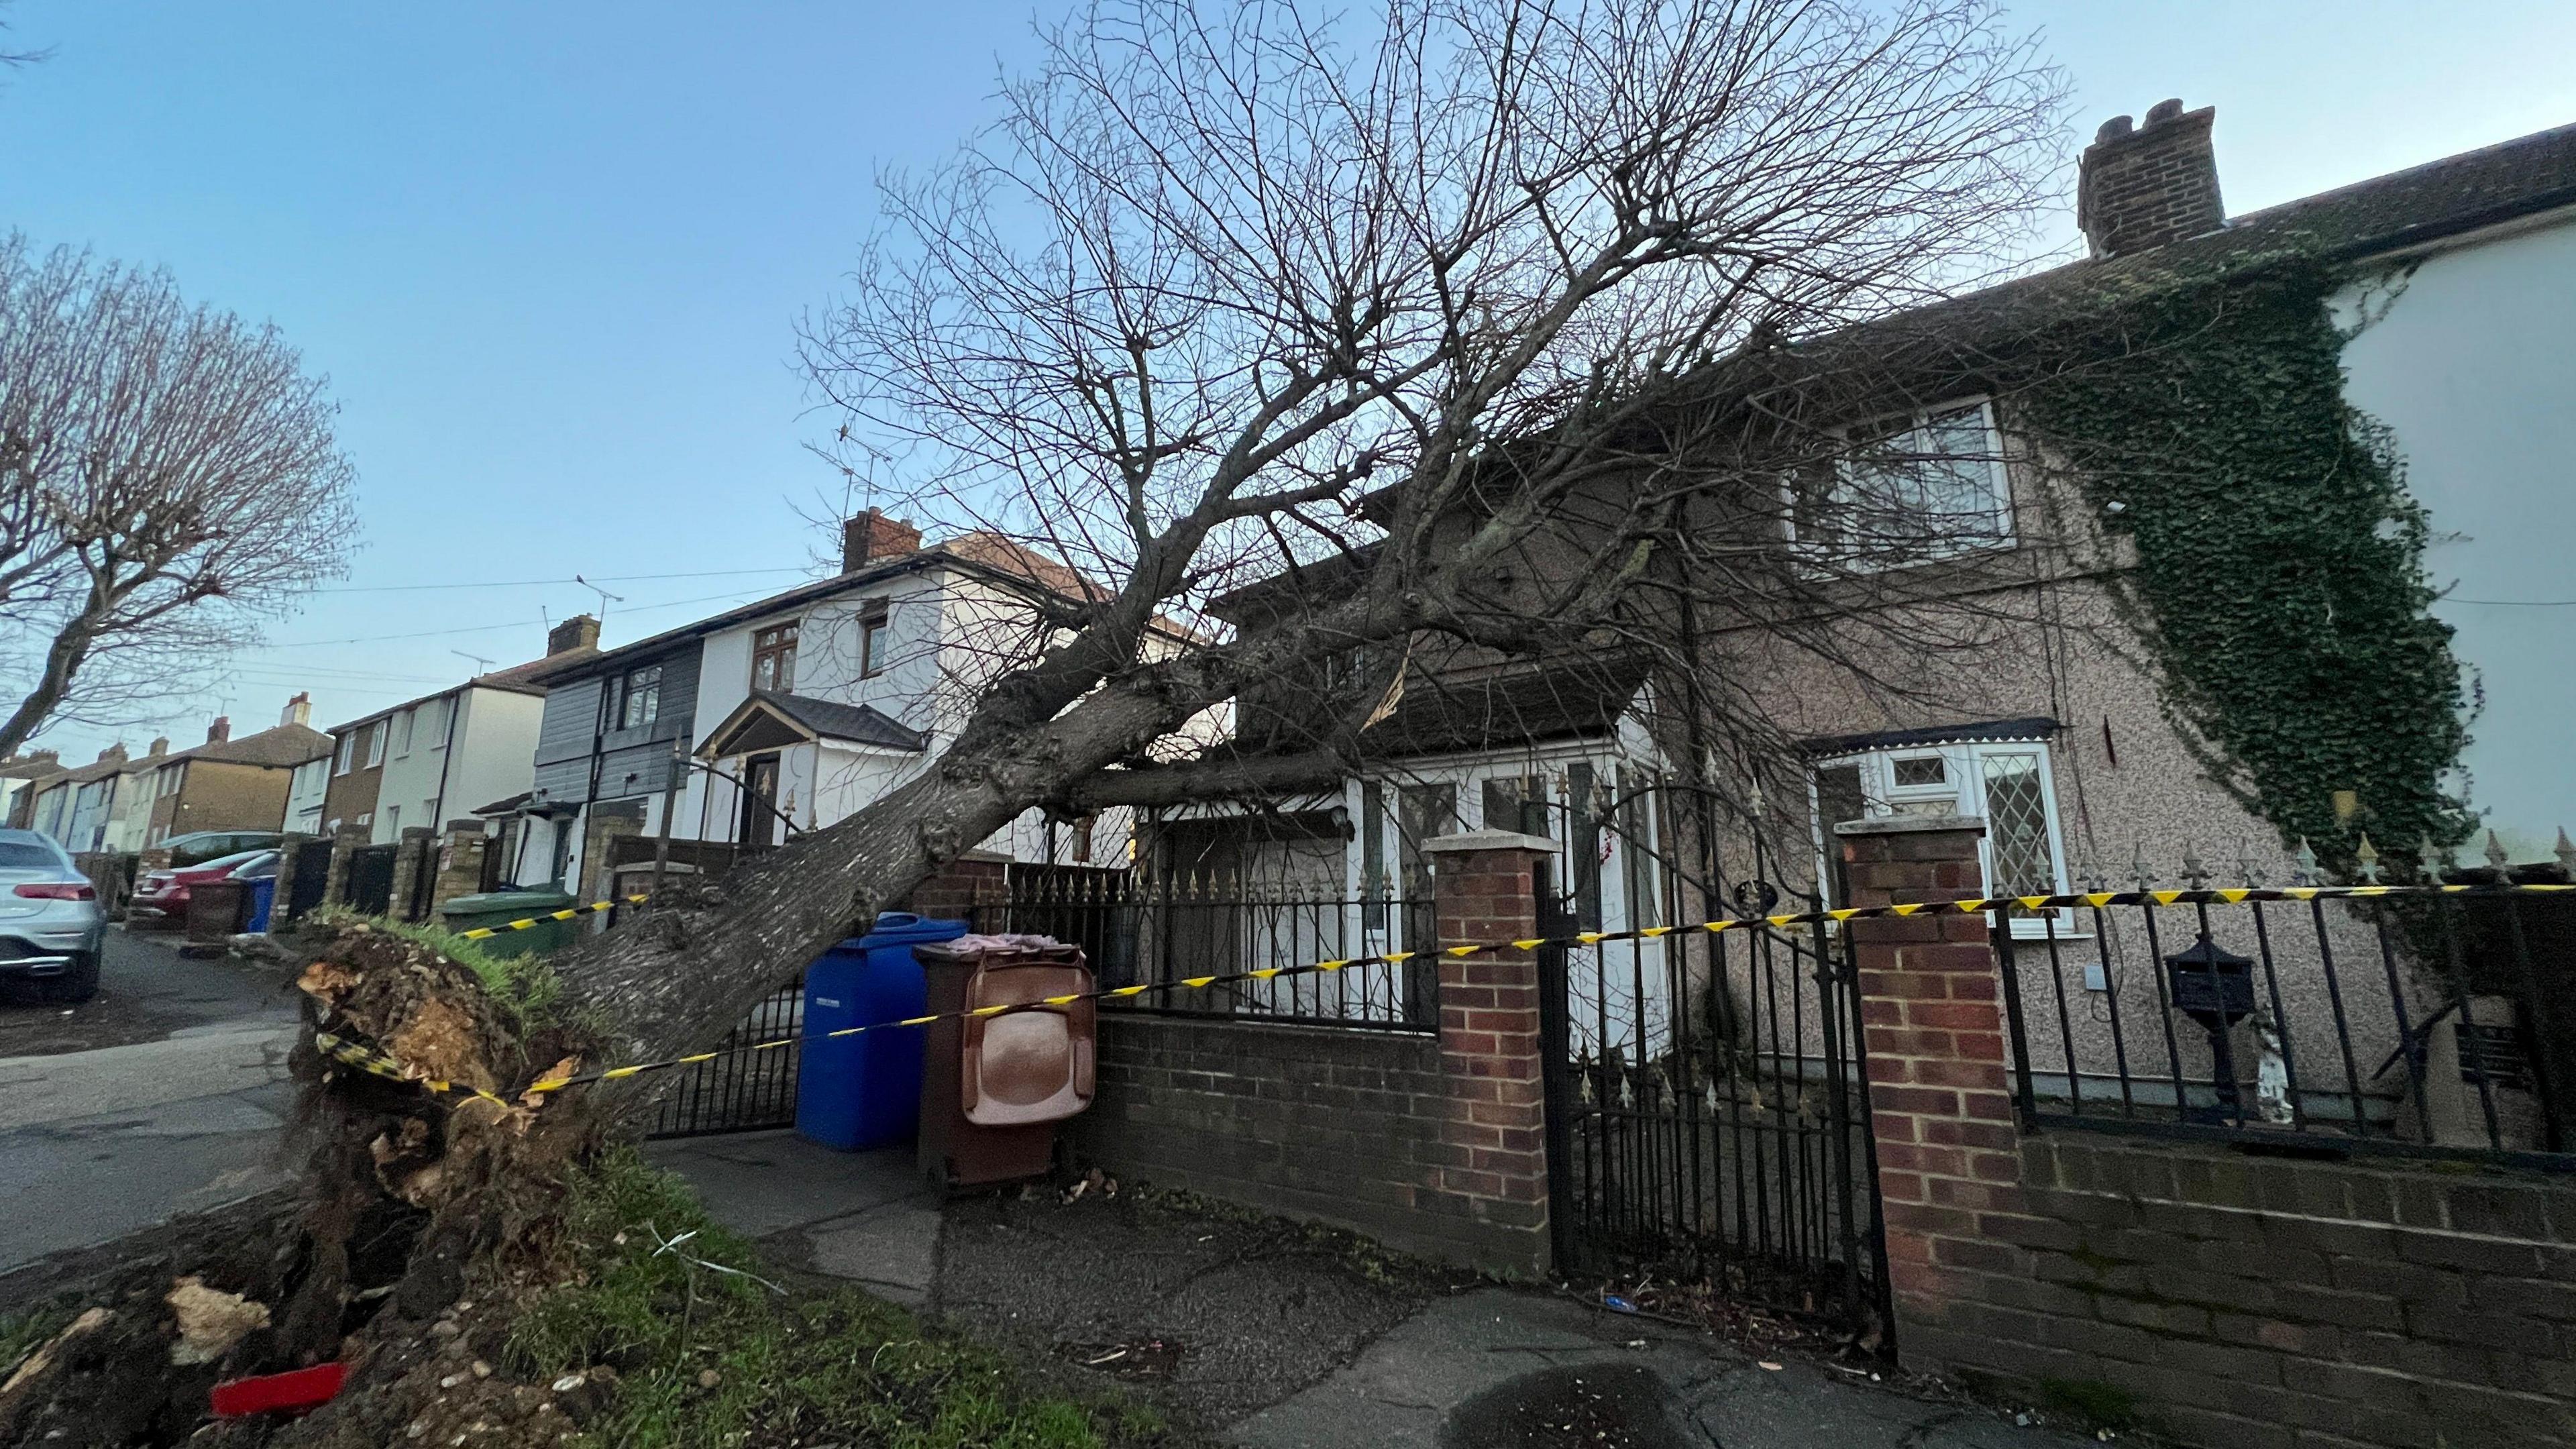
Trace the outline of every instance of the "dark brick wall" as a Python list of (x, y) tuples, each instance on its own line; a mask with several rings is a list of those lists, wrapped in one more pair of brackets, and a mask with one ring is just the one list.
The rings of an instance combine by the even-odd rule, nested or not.
[(1352, 1227), (1409, 1250), (1444, 1256), (1480, 1248), (1473, 1220), (1429, 1185), (1443, 1168), (1470, 1168), (1472, 1149), (1443, 1143), (1440, 1128), (1445, 1101), (1438, 1042), (1428, 1035), (1281, 1026), (1104, 1011), (1101, 1020), (1098, 1095), (1080, 1124), (1079, 1146), (1111, 1170), (1277, 1211)]
[[(1402, 1249), (1515, 1276), (1543, 1276), (1549, 1265), (1547, 1182), (1539, 1063), (1536, 962), (1524, 951), (1439, 959), (1440, 1026), (1437, 1035), (1102, 1012), (1098, 1094), (1077, 1130), (1079, 1147), (1112, 1171), (1366, 1232)], [(1540, 852), (1510, 843), (1527, 838), (1484, 833), (1434, 843), (1440, 934), (1447, 941), (1521, 939), (1536, 934), (1531, 872)]]
[[(2312, 1162), (2246, 1155), (2227, 1147), (2068, 1131), (2025, 1137), (2010, 1111), (1994, 962), (1972, 917), (1950, 914), (1853, 922), (1900, 1351), (1909, 1366), (1990, 1376), (2038, 1393), (2105, 1386), (2133, 1400), (2144, 1420), (2185, 1442), (2220, 1449), (2326, 1449), (2576, 1444), (2576, 1182), (2496, 1171), (2453, 1171), (2397, 1161)], [(1950, 899), (1972, 892), (1979, 825), (1958, 821), (1881, 822), (1843, 838), (1857, 905)]]
[(2016, 1379), (2107, 1383), (2137, 1396), (2148, 1419), (2192, 1443), (2255, 1449), (2369, 1446), (2564, 1446), (2576, 1442), (2576, 1185), (2498, 1173), (2444, 1174), (2409, 1164), (2304, 1162), (2246, 1156), (2229, 1149), (2062, 1132), (2024, 1140), (2013, 1198), (1977, 1215), (1971, 1238), (1934, 1238), (1939, 1317), (1901, 1327), (1907, 1354)]

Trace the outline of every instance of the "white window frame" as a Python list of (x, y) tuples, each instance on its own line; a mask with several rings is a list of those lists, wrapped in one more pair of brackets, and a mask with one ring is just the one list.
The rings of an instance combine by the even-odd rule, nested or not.
[(365, 763), (368, 768), (381, 766), (385, 755), (388, 720), (378, 720), (367, 727), (369, 734), (369, 740)]
[(354, 760), (357, 734), (354, 730), (340, 736), (332, 773), (336, 775), (346, 775), (352, 771)]
[[(1816, 833), (1817, 877), (1832, 906), (1830, 858), (1832, 821), (1824, 820), (1815, 777), (1822, 770), (1844, 766), (1859, 766), (1865, 813), (1873, 819), (1911, 813), (1955, 813), (1986, 819), (1985, 760), (1992, 755), (2036, 754), (2040, 789), (2053, 874), (2052, 893), (2065, 894), (2070, 890), (2065, 839), (2053, 773), (2052, 749), (2046, 740), (2028, 738), (1948, 742), (1906, 746), (1881, 746), (1817, 757), (1809, 763), (1809, 813)], [(1940, 784), (1896, 784), (1898, 761), (1941, 758), (1946, 776)], [(2015, 939), (2043, 939), (2049, 935), (2049, 922), (2040, 915), (2017, 915), (2009, 922)], [(1990, 831), (1979, 837), (1980, 890), (1992, 890), (1993, 848)], [(2061, 940), (2079, 936), (2074, 914), (2061, 910), (2045, 913), (2056, 917), (2055, 934)]]
[[(2013, 546), (2017, 540), (2010, 474), (1993, 399), (1983, 394), (1950, 399), (1918, 409), (1881, 414), (1835, 430), (1835, 437), (1842, 440), (1902, 422), (1904, 427), (1892, 436), (1926, 432), (1934, 420), (1974, 408), (1984, 441), (1982, 460), (1985, 466), (1993, 527), (1989, 534), (1934, 535), (1919, 547), (1893, 548), (1883, 544), (1873, 552), (1895, 556), (1858, 556), (1849, 542), (1800, 536), (1798, 524), (1803, 502), (1798, 478), (1785, 480), (1784, 523), (1793, 545), (1806, 556), (1857, 571), (1877, 571), (1934, 562)], [(1844, 506), (1852, 480), (1862, 465), (1850, 457), (1834, 460), (1835, 484), (1818, 503), (1827, 511)]]
[(416, 710), (403, 710), (390, 723), (399, 728), (398, 741), (393, 751), (395, 758), (407, 757), (412, 750)]

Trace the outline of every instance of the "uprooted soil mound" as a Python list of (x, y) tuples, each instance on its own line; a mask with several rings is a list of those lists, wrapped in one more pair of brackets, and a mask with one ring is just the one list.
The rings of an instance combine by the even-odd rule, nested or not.
[[(379, 1446), (490, 1434), (489, 1443), (542, 1443), (566, 1432), (599, 1393), (589, 1384), (508, 1385), (489, 1366), (513, 1305), (572, 1272), (561, 1229), (565, 1179), (599, 1141), (607, 1108), (588, 1095), (515, 1097), (528, 1080), (576, 1067), (591, 1045), (577, 1028), (542, 1019), (494, 988), (490, 963), (462, 964), (425, 944), (361, 923), (344, 923), (304, 947), (300, 982), (315, 1026), (380, 1049), (412, 1075), (485, 1090), (499, 1101), (359, 1071), (300, 1043), (291, 1064), (302, 1091), (290, 1148), (305, 1164), (301, 1190), (198, 1220), (181, 1239), (63, 1289), (36, 1310), (0, 1317), (0, 1446)], [(341, 1398), (310, 1416), (209, 1420), (209, 1391), (217, 1382), (335, 1362), (350, 1368)]]

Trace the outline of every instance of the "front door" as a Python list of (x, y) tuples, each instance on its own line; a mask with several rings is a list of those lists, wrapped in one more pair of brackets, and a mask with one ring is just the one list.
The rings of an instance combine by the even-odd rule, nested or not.
[(777, 833), (777, 801), (780, 756), (770, 754), (748, 758), (744, 767), (738, 841), (745, 850), (765, 850), (774, 843)]

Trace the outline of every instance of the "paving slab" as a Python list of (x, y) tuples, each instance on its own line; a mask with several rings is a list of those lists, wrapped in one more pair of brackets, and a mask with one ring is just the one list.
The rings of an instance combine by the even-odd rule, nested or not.
[(905, 1306), (923, 1307), (930, 1299), (937, 1268), (942, 1219), (939, 1193), (917, 1173), (911, 1145), (856, 1152), (835, 1151), (784, 1130), (669, 1140), (648, 1144), (647, 1156), (691, 1183), (711, 1216), (794, 1266), (846, 1279)]
[(1495, 1287), (1436, 1301), (1370, 1344), (1346, 1369), (1229, 1427), (1227, 1441), (1254, 1449), (1510, 1449), (1514, 1446), (1599, 1445), (1606, 1449), (2067, 1449), (2092, 1441), (2020, 1424), (1980, 1407), (1919, 1402), (1854, 1376), (1795, 1360), (1759, 1361), (1715, 1338), (1529, 1291)]

